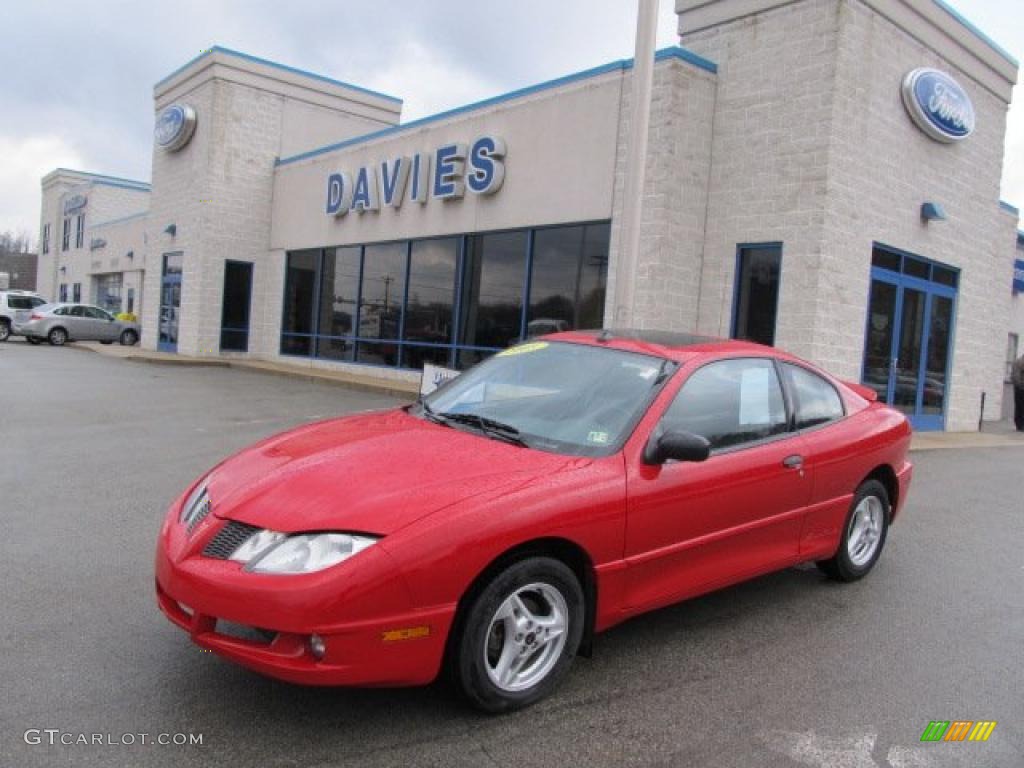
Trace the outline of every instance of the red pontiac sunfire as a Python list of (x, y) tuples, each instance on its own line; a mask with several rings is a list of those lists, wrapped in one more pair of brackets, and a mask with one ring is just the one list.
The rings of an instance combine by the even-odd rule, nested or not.
[(905, 416), (877, 402), (867, 387), (843, 383), (791, 355), (755, 344), (650, 332), (562, 332), (500, 352), (409, 407), (322, 421), (272, 437), (220, 463), (172, 504), (158, 537), (155, 583), (160, 609), (198, 644), (258, 672), (296, 683), (331, 685), (413, 685), (430, 683), (445, 667), (472, 702), (488, 711), (506, 711), (533, 703), (554, 689), (578, 653), (588, 651), (594, 634), (643, 612), (798, 563), (814, 560), (829, 577), (848, 582), (868, 574), (881, 554), (889, 527), (906, 500), (912, 469), (907, 459), (911, 430)]

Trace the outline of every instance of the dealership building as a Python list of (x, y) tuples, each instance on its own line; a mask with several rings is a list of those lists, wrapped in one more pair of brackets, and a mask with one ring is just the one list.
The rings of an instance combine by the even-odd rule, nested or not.
[(53, 297), (88, 301), (140, 315), (143, 347), (199, 357), (240, 356), (412, 381), (425, 363), (461, 369), (523, 338), (559, 330), (617, 325), (616, 298), (628, 284), (631, 326), (748, 338), (786, 348), (850, 380), (862, 381), (910, 415), (917, 429), (976, 429), (984, 392), (986, 419), (1002, 415), (1006, 362), (1024, 328), (1024, 266), (1018, 209), (999, 199), (1007, 111), (1018, 62), (952, 9), (938, 0), (676, 0), (681, 44), (655, 53), (638, 253), (626, 260), (623, 215), (633, 112), (633, 61), (617, 61), (404, 124), (400, 99), (216, 46), (155, 84), (152, 178), (146, 183), (59, 168), (42, 179), (39, 286)]

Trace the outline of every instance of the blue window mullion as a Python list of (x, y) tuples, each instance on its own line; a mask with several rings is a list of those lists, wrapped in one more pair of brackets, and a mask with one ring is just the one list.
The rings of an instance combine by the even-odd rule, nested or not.
[(457, 352), (460, 339), (462, 321), (461, 314), (461, 300), (463, 292), (463, 284), (468, 237), (467, 235), (463, 235), (458, 238), (456, 268), (453, 307), (453, 316), (448, 367), (455, 368)]
[(527, 321), (530, 297), (530, 289), (532, 273), (535, 230), (530, 228), (527, 233), (526, 243), (524, 287), (523, 288), (523, 305), (521, 313), (520, 334), (520, 341), (526, 339)]
[(412, 240), (406, 242), (405, 276), (403, 296), (401, 306), (398, 333), (398, 338), (399, 342), (396, 363), (396, 367), (402, 368), (404, 353), (405, 326), (408, 304), (409, 290), (411, 267), (411, 254)]

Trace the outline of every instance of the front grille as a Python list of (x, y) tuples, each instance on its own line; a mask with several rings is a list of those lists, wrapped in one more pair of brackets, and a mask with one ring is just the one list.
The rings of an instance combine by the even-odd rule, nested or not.
[(235, 550), (252, 535), (262, 529), (258, 527), (235, 521), (229, 521), (208, 543), (203, 550), (204, 556), (216, 559), (228, 559)]

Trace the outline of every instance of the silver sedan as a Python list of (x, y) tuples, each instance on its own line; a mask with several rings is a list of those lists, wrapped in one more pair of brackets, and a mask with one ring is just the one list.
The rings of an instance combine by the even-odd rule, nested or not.
[(118, 320), (108, 312), (96, 306), (72, 303), (43, 304), (35, 308), (27, 320), (13, 327), (12, 333), (26, 337), (29, 342), (37, 344), (44, 340), (55, 346), (61, 346), (70, 341), (99, 341), (103, 343), (119, 342), (123, 345), (134, 345), (140, 339), (140, 329), (137, 323)]

